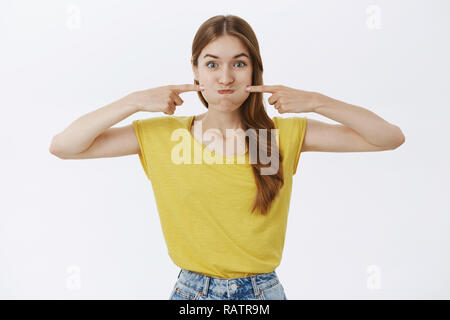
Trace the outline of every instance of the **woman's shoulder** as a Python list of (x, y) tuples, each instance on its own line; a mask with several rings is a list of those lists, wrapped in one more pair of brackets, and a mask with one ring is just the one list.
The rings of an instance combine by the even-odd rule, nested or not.
[(171, 128), (183, 126), (186, 126), (190, 117), (191, 116), (179, 116), (169, 115), (167, 116), (157, 116), (136, 120), (134, 121), (139, 122), (140, 126), (150, 127), (157, 128), (155, 127)]
[(274, 123), (275, 127), (281, 130), (290, 130), (294, 128), (298, 128), (306, 125), (307, 118), (305, 117), (294, 116), (284, 117), (274, 116), (272, 119)]

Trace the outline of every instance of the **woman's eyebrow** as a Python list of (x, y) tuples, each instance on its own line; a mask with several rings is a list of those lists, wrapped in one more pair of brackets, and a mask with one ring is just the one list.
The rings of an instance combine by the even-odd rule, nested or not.
[[(239, 57), (243, 56), (249, 58), (249, 56), (248, 55), (244, 53), (240, 53), (240, 54), (234, 56), (233, 59), (239, 58)], [(208, 56), (216, 59), (220, 59), (219, 57), (211, 54), (206, 54), (205, 53), (204, 58), (208, 57)]]

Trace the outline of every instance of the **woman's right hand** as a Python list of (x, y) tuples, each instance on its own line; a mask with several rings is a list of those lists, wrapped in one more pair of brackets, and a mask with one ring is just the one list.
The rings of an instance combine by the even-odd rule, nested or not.
[(163, 112), (170, 115), (174, 114), (176, 106), (182, 105), (184, 101), (180, 98), (179, 94), (184, 92), (193, 91), (204, 91), (200, 87), (200, 85), (192, 84), (186, 84), (182, 85), (168, 85), (140, 91), (133, 92), (126, 97), (127, 102), (133, 106), (137, 107), (138, 111), (157, 112)]

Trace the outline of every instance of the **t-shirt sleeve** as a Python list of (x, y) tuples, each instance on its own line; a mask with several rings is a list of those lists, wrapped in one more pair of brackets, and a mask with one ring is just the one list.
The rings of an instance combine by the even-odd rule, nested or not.
[(137, 139), (140, 149), (139, 158), (142, 166), (148, 179), (151, 180), (152, 173), (150, 169), (151, 165), (152, 157), (152, 150), (155, 145), (155, 141), (153, 141), (158, 133), (159, 122), (161, 122), (161, 117), (153, 117), (145, 119), (135, 120), (132, 123)]
[(293, 149), (292, 149), (295, 155), (293, 167), (293, 176), (296, 173), (303, 143), (306, 131), (307, 122), (307, 118), (305, 117), (293, 117), (294, 118), (293, 137), (292, 144), (293, 142)]
[(274, 117), (274, 120), (280, 131), (280, 144), (284, 154), (285, 162), (287, 166), (287, 170), (293, 175), (296, 173), (299, 161), (304, 138), (306, 132), (307, 118), (305, 117)]
[(133, 123), (134, 133), (136, 134), (137, 142), (138, 140), (140, 150), (139, 155), (139, 159), (147, 177), (148, 178), (150, 179), (150, 176), (148, 168), (148, 157), (146, 144), (147, 146), (150, 141), (150, 135), (146, 134), (144, 126), (145, 126), (144, 120), (134, 120)]

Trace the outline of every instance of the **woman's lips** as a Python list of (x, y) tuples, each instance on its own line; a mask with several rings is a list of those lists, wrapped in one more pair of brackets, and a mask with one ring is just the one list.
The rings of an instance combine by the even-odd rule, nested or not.
[(221, 94), (230, 94), (234, 92), (234, 90), (219, 90), (217, 91)]

